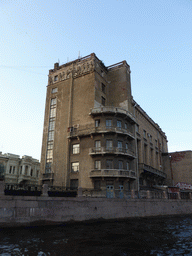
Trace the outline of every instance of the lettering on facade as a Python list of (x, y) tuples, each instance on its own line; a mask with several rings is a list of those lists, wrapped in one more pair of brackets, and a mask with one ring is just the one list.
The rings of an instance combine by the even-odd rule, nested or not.
[(73, 68), (69, 68), (64, 71), (62, 71), (56, 75), (59, 77), (55, 81), (55, 73), (54, 75), (50, 75), (48, 81), (48, 85), (50, 85), (54, 83), (66, 80), (70, 78), (71, 78), (72, 75), (74, 79), (75, 78), (86, 74), (94, 70), (94, 64), (92, 60), (90, 61), (85, 62), (87, 63), (79, 64), (75, 64)]

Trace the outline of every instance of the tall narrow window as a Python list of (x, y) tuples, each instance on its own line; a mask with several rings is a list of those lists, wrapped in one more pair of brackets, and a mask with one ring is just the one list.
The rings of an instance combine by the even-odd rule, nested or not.
[(123, 148), (123, 146), (121, 145), (123, 145), (122, 141), (118, 141), (118, 151), (121, 152), (122, 152)]
[(112, 126), (112, 120), (110, 119), (106, 119), (106, 128), (111, 128)]
[(96, 119), (95, 122), (95, 127), (99, 127), (100, 125), (100, 119)]
[(119, 120), (117, 120), (117, 128), (120, 129), (122, 128), (122, 122)]
[(102, 95), (101, 100), (101, 102), (104, 107), (105, 105), (105, 101), (106, 101), (104, 97)]
[(113, 141), (111, 140), (106, 140), (106, 149), (108, 150), (112, 150), (113, 146)]
[(101, 161), (100, 160), (96, 160), (95, 163), (95, 169), (99, 169), (100, 171), (101, 167)]
[(45, 172), (47, 173), (51, 172), (51, 165), (53, 158), (53, 146), (54, 138), (55, 128), (56, 110), (56, 106), (57, 100), (58, 99), (55, 98), (51, 99), (50, 109), (49, 122), (48, 136), (47, 145), (46, 163), (46, 168)]
[(102, 82), (102, 92), (105, 93), (106, 92), (106, 88), (104, 84)]
[(95, 150), (96, 152), (100, 152), (101, 150), (101, 142), (102, 141), (99, 140), (95, 141)]
[(123, 169), (123, 161), (119, 160), (118, 164), (119, 166), (118, 165), (119, 169)]
[(80, 144), (75, 144), (73, 145), (72, 146), (72, 150), (73, 154), (79, 154), (80, 152)]
[(107, 160), (106, 161), (106, 168), (109, 169), (113, 169), (113, 160), (109, 159)]

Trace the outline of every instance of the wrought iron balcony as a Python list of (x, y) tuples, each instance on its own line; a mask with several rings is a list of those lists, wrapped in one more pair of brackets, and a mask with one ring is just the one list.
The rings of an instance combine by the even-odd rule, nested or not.
[(90, 172), (90, 176), (91, 178), (104, 177), (114, 177), (131, 178), (136, 179), (136, 175), (135, 171), (122, 169), (95, 169)]
[(69, 128), (69, 135), (68, 137), (84, 136), (92, 134), (101, 133), (116, 133), (128, 136), (133, 139), (135, 138), (135, 137), (132, 130), (133, 130), (132, 127), (128, 127), (128, 129), (123, 128), (115, 126), (102, 126), (96, 127), (92, 124), (90, 125), (82, 126), (76, 127), (76, 126)]
[(142, 171), (148, 172), (161, 177), (164, 178), (168, 177), (167, 176), (165, 172), (164, 174), (164, 172), (154, 168), (151, 166), (147, 165), (143, 163), (140, 163), (139, 166), (139, 170)]
[(92, 108), (90, 111), (90, 115), (108, 114), (116, 114), (125, 116), (129, 119), (134, 123), (136, 122), (134, 117), (133, 114), (126, 110), (122, 108), (110, 106), (102, 106), (104, 107)]
[(89, 155), (97, 155), (110, 154), (123, 155), (128, 156), (134, 158), (135, 158), (135, 154), (133, 150), (129, 149), (114, 147), (98, 147), (100, 148), (95, 147), (94, 148), (90, 148), (89, 151)]

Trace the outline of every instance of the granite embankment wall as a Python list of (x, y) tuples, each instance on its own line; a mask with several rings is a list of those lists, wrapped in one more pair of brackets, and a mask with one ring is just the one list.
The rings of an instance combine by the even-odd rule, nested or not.
[(118, 199), (114, 198), (110, 199), (104, 198), (86, 198), (82, 197), (72, 198), (53, 198), (45, 196), (37, 197), (8, 196), (0, 195), (0, 227), (32, 226), (56, 224), (73, 221), (80, 221), (93, 220), (102, 218), (107, 220), (112, 219), (119, 219), (135, 217), (162, 216), (167, 215), (190, 214), (192, 213), (192, 200), (166, 199)]

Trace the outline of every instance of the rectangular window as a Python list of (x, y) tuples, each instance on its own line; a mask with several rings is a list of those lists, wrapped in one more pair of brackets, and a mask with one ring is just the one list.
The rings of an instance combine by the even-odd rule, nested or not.
[(13, 175), (15, 172), (15, 166), (13, 166)]
[(33, 169), (31, 169), (31, 173), (30, 173), (32, 177), (33, 175)]
[(95, 163), (95, 169), (99, 169), (100, 171), (101, 167), (101, 161), (100, 160), (96, 160)]
[(129, 170), (129, 162), (126, 162), (126, 170)]
[(101, 99), (101, 103), (104, 107), (105, 105), (105, 99), (102, 95)]
[(106, 168), (109, 169), (113, 169), (113, 160), (109, 159), (107, 160), (106, 161)]
[(126, 122), (125, 125), (125, 129), (129, 128), (128, 127)]
[(73, 189), (77, 189), (78, 187), (78, 179), (71, 179), (70, 182), (70, 188)]
[(20, 168), (20, 176), (22, 173), (22, 165)]
[(58, 81), (58, 75), (56, 75), (55, 77), (54, 75), (54, 80), (55, 82)]
[(72, 150), (73, 154), (79, 154), (80, 152), (80, 144), (75, 144), (73, 145), (72, 146)]
[(79, 162), (73, 162), (71, 165), (71, 171), (74, 172), (79, 172)]
[(48, 141), (53, 141), (54, 139), (54, 131), (50, 131), (48, 134)]
[(112, 126), (112, 120), (110, 119), (106, 119), (106, 128), (111, 128)]
[(118, 161), (118, 165), (119, 169), (123, 169), (123, 161)]
[(139, 133), (139, 125), (136, 124), (136, 132)]
[(101, 147), (101, 142), (102, 141), (99, 140), (95, 141), (95, 147), (96, 149), (100, 149)]
[(51, 106), (56, 105), (57, 98), (56, 100), (56, 98), (52, 98), (51, 101)]
[(13, 172), (12, 171), (12, 166), (10, 166), (9, 173)]
[(113, 141), (111, 140), (106, 140), (106, 149), (108, 150), (112, 150), (113, 148)]
[(53, 119), (51, 119), (49, 123), (49, 131), (51, 131), (55, 129), (55, 120)]
[(58, 88), (53, 88), (52, 91), (52, 93), (56, 93), (58, 90)]
[(99, 127), (100, 125), (100, 119), (96, 119), (95, 122), (95, 127)]
[(118, 141), (118, 149), (121, 153), (122, 152), (123, 146), (123, 145), (122, 141)]
[(101, 183), (101, 181), (99, 180), (95, 180), (94, 183), (94, 189), (96, 190), (100, 189)]
[(122, 122), (119, 120), (117, 120), (117, 126), (120, 130), (122, 127)]
[(146, 132), (147, 131), (143, 130), (143, 136), (146, 140)]
[(50, 118), (52, 118), (56, 116), (56, 108), (51, 108), (50, 111)]
[(102, 82), (102, 92), (105, 93), (106, 92), (106, 88), (104, 84)]

